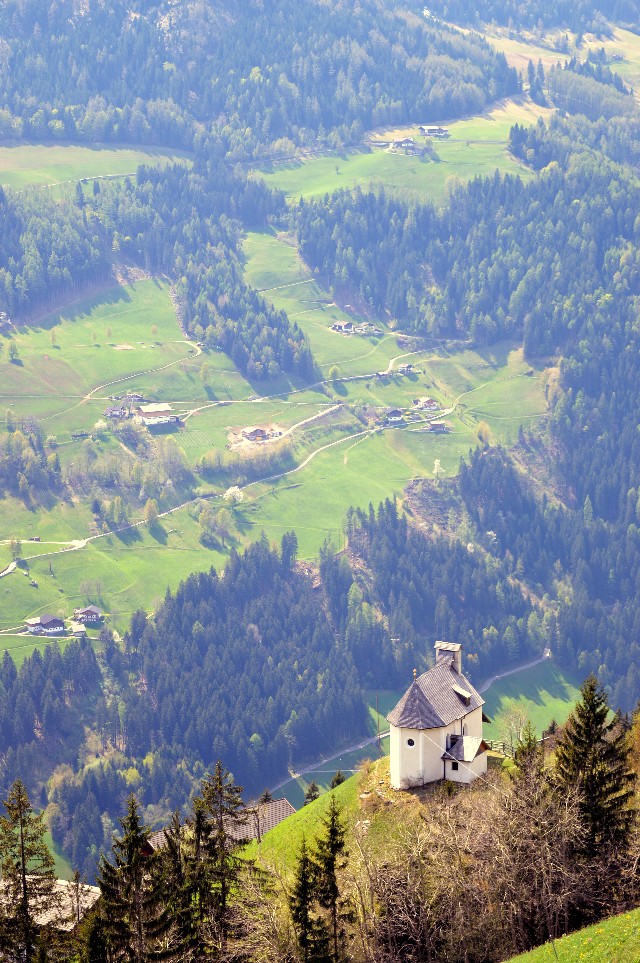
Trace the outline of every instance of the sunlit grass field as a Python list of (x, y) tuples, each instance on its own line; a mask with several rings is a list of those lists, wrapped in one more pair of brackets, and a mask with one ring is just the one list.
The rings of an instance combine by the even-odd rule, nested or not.
[(486, 701), (484, 710), (492, 722), (484, 726), (485, 739), (503, 740), (504, 736), (504, 714), (516, 707), (528, 718), (539, 737), (554, 719), (558, 725), (563, 725), (579, 697), (579, 682), (549, 660), (545, 661), (493, 683), (483, 696)]
[[(373, 149), (340, 154), (336, 152), (274, 167), (257, 172), (270, 185), (284, 191), (292, 201), (320, 197), (340, 189), (367, 188), (372, 185), (399, 193), (408, 199), (441, 203), (445, 198), (449, 184), (456, 180), (466, 181), (476, 176), (491, 175), (496, 172), (516, 174), (525, 180), (534, 176), (532, 171), (507, 152), (509, 129), (516, 123), (530, 125), (551, 113), (550, 109), (540, 107), (524, 97), (506, 100), (481, 115), (449, 123), (450, 138), (435, 141), (436, 161), (427, 156), (408, 156), (403, 150)], [(418, 123), (428, 123), (428, 119), (416, 118), (416, 124), (371, 134), (371, 142), (412, 136), (419, 146), (425, 142), (418, 130)]]
[(553, 944), (549, 943), (511, 959), (511, 963), (636, 963), (640, 958), (640, 908), (603, 921), (557, 940)]
[(116, 148), (99, 145), (92, 146), (39, 144), (29, 144), (20, 142), (10, 146), (0, 146), (0, 184), (19, 190), (34, 184), (55, 185), (87, 178), (118, 176), (134, 173), (141, 164), (162, 166), (175, 161), (188, 161), (185, 152), (152, 148)]
[(411, 200), (443, 202), (451, 179), (468, 180), (476, 176), (491, 175), (496, 171), (520, 175), (525, 180), (533, 176), (532, 172), (506, 151), (506, 138), (495, 143), (471, 142), (467, 133), (470, 142), (453, 140), (439, 142), (437, 146), (438, 162), (425, 157), (408, 156), (402, 151), (391, 151), (375, 148), (368, 152), (361, 151), (349, 154), (314, 157), (303, 161), (291, 163), (259, 172), (268, 185), (284, 191), (292, 201), (321, 197), (341, 189), (351, 190), (359, 186), (363, 189), (379, 186), (402, 195)]

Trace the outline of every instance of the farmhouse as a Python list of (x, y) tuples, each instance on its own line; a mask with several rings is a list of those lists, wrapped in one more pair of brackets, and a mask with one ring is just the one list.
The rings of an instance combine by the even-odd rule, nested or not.
[(445, 433), (450, 429), (446, 422), (440, 421), (432, 421), (430, 424), (430, 431), (437, 433)]
[(403, 412), (399, 409), (389, 409), (386, 413), (386, 421), (391, 424), (396, 424), (400, 423), (404, 421)]
[(428, 137), (446, 138), (450, 136), (448, 128), (440, 126), (420, 126), (419, 130), (422, 135)]
[(103, 619), (103, 615), (99, 608), (93, 605), (74, 609), (74, 617), (76, 621), (85, 624), (99, 624)]
[(267, 429), (259, 426), (251, 426), (242, 430), (242, 437), (246, 440), (254, 442), (269, 440), (270, 434)]
[(397, 140), (393, 142), (393, 148), (415, 148), (415, 142), (413, 138), (408, 137)]
[(390, 762), (391, 784), (393, 788), (402, 789), (419, 786), (445, 779), (467, 784), (487, 771), (487, 745), (483, 739), (483, 699), (462, 673), (462, 648), (461, 644), (436, 641), (436, 665), (416, 679), (415, 669), (413, 683), (387, 718), (390, 724)]
[(335, 331), (339, 333), (352, 333), (354, 329), (353, 325), (351, 321), (347, 320), (348, 321), (338, 321), (334, 322), (331, 326), (331, 330)]
[(435, 399), (431, 398), (419, 398), (413, 400), (413, 404), (416, 408), (424, 410), (435, 410), (439, 408), (439, 404)]
[(149, 426), (164, 424), (177, 423), (180, 417), (175, 413), (170, 405), (166, 403), (159, 404), (150, 404), (138, 405), (137, 413), (144, 425)]
[(64, 620), (50, 614), (45, 614), (24, 620), (28, 630), (32, 634), (58, 635), (64, 632)]
[(127, 409), (123, 406), (111, 406), (104, 410), (104, 416), (111, 419), (121, 419), (125, 417), (127, 413)]

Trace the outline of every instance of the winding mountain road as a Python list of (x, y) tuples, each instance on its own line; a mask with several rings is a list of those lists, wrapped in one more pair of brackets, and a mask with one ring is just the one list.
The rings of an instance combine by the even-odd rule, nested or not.
[(479, 686), (477, 690), (480, 694), (484, 693), (494, 682), (518, 673), (524, 670), (535, 666), (551, 658), (551, 649), (545, 648), (542, 656), (534, 660), (497, 674), (491, 677)]

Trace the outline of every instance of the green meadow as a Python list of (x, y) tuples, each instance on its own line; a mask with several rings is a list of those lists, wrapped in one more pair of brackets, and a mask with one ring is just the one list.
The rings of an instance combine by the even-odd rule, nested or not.
[(326, 378), (331, 367), (337, 364), (343, 377), (385, 371), (391, 360), (405, 353), (397, 347), (396, 338), (381, 320), (376, 318), (375, 323), (383, 332), (382, 338), (346, 336), (330, 330), (333, 322), (350, 320), (355, 323), (366, 320), (353, 312), (340, 309), (330, 296), (313, 277), (294, 246), (270, 233), (249, 233), (244, 242), (246, 281), (261, 291), (276, 308), (286, 311), (291, 320), (296, 322), (309, 339), (319, 368)]
[(545, 71), (560, 62), (570, 57), (571, 53), (562, 54), (556, 47), (553, 35), (541, 39), (531, 37), (524, 33), (511, 36), (508, 30), (497, 30), (490, 32), (485, 32), (484, 37), (493, 47), (503, 52), (509, 65), (517, 69), (526, 78), (529, 60), (536, 64), (541, 60)]
[[(291, 816), (264, 836), (261, 843), (254, 842), (248, 845), (244, 851), (248, 858), (260, 857), (265, 863), (281, 867), (286, 870), (293, 867), (303, 837), (309, 842), (315, 838), (321, 826), (321, 821), (326, 814), (331, 796), (326, 793)], [(359, 787), (359, 777), (348, 779), (332, 792), (340, 809), (342, 817), (348, 825), (352, 825), (357, 817), (359, 809), (358, 791)], [(281, 791), (275, 795), (282, 796)]]
[[(285, 192), (292, 202), (322, 196), (340, 189), (352, 190), (356, 187), (380, 186), (413, 200), (440, 203), (445, 199), (449, 184), (457, 180), (466, 181), (476, 176), (491, 175), (496, 172), (516, 174), (526, 180), (533, 176), (533, 172), (511, 155), (507, 149), (509, 131), (514, 123), (533, 125), (540, 116), (547, 116), (552, 111), (540, 107), (523, 97), (508, 100), (480, 115), (448, 124), (451, 138), (435, 141), (435, 160), (428, 156), (411, 156), (399, 149), (367, 148), (347, 153), (332, 153), (263, 169), (257, 172), (270, 185)], [(409, 136), (414, 137), (419, 146), (424, 140), (417, 128), (422, 119), (416, 118), (416, 124), (392, 130), (372, 133), (369, 143)]]
[(359, 438), (349, 438), (317, 454), (304, 469), (278, 479), (248, 485), (240, 513), (247, 535), (255, 537), (264, 530), (272, 540), (279, 540), (285, 531), (295, 529), (298, 536), (300, 557), (314, 557), (327, 537), (341, 548), (343, 520), (349, 507), (367, 508), (369, 502), (376, 504), (382, 499), (399, 495), (410, 480), (424, 475), (431, 478), (436, 458), (440, 459), (442, 469), (448, 474), (456, 474), (460, 458), (475, 443), (473, 432), (456, 419), (452, 419), (454, 427), (451, 433), (440, 437), (424, 432), (396, 429), (363, 432)]
[(519, 174), (524, 180), (534, 175), (507, 152), (505, 142), (460, 141), (452, 139), (437, 143), (437, 162), (426, 156), (408, 156), (403, 152), (373, 148), (371, 152), (361, 151), (340, 155), (320, 156), (259, 171), (259, 175), (272, 187), (283, 190), (292, 201), (321, 197), (341, 189), (351, 190), (359, 186), (364, 189), (381, 186), (390, 191), (400, 193), (409, 199), (439, 203), (444, 200), (450, 180), (467, 180), (479, 175), (490, 175), (495, 172)]
[[(459, 402), (465, 406), (462, 413), (477, 420), (488, 420), (495, 429), (496, 438), (501, 441), (507, 433), (544, 415), (546, 411), (542, 368), (534, 369), (524, 361), (522, 350), (513, 343), (503, 342), (486, 350), (436, 349), (411, 351), (398, 345), (397, 336), (379, 317), (371, 319), (384, 333), (378, 338), (339, 334), (330, 329), (335, 320), (350, 320), (354, 323), (365, 320), (354, 311), (339, 308), (310, 272), (293, 245), (286, 240), (269, 233), (250, 233), (245, 240), (245, 274), (247, 281), (258, 288), (276, 307), (287, 311), (289, 317), (297, 322), (307, 335), (320, 368), (325, 377), (335, 365), (341, 379), (370, 374), (371, 378), (354, 381), (342, 380), (334, 397), (347, 403), (384, 407), (411, 405), (413, 398), (430, 394), (447, 407)], [(392, 370), (404, 362), (411, 362), (416, 368), (407, 377)], [(387, 371), (391, 364), (392, 369), (386, 379), (373, 378), (375, 372)]]
[[(123, 632), (131, 614), (140, 604), (152, 610), (165, 591), (193, 571), (223, 566), (230, 544), (240, 547), (265, 533), (276, 544), (288, 529), (298, 532), (300, 557), (314, 558), (326, 538), (339, 546), (346, 509), (400, 494), (412, 478), (433, 476), (437, 458), (444, 474), (455, 474), (460, 460), (477, 441), (477, 421), (486, 420), (496, 441), (515, 438), (519, 424), (530, 424), (545, 414), (543, 373), (529, 368), (514, 344), (496, 345), (490, 352), (429, 348), (409, 351), (386, 324), (376, 321), (383, 333), (379, 338), (344, 336), (329, 330), (335, 318), (361, 320), (351, 308), (339, 309), (286, 240), (271, 234), (249, 234), (245, 244), (246, 278), (301, 325), (309, 339), (326, 383), (312, 388), (296, 387), (283, 378), (265, 394), (241, 376), (221, 352), (200, 351), (183, 340), (166, 284), (153, 278), (114, 286), (15, 333), (20, 363), (2, 362), (0, 401), (16, 420), (36, 415), (47, 434), (56, 436), (62, 465), (71, 465), (84, 442), (71, 437), (76, 430), (90, 431), (101, 418), (110, 396), (136, 390), (155, 401), (169, 401), (185, 418), (184, 427), (172, 434), (190, 463), (216, 449), (223, 455), (239, 430), (251, 424), (276, 424), (283, 432), (291, 470), (259, 468), (261, 480), (244, 483), (244, 501), (234, 509), (230, 543), (214, 551), (203, 546), (195, 511), (188, 505), (170, 512), (152, 531), (141, 525), (91, 540), (75, 551), (64, 551), (95, 533), (92, 515), (82, 499), (32, 505), (9, 497), (0, 501), (0, 563), (10, 561), (7, 538), (20, 537), (23, 556), (29, 559), (29, 579), (20, 568), (0, 582), (0, 631), (11, 633), (25, 618), (46, 611), (68, 615), (75, 605), (92, 600), (109, 612), (112, 626)], [(414, 398), (429, 394), (440, 402), (451, 431), (440, 437), (426, 430), (426, 417), (398, 428), (376, 426), (371, 414), (396, 406), (410, 413)], [(6, 633), (3, 643), (19, 660), (39, 642)], [(230, 478), (227, 469), (203, 481), (202, 492), (221, 496)], [(104, 427), (94, 443), (105, 453), (118, 451), (118, 441)], [(399, 374), (396, 368), (404, 359), (415, 366), (409, 374)], [(261, 452), (244, 445), (242, 458)]]
[[(74, 607), (93, 601), (108, 613), (112, 627), (122, 632), (128, 625), (132, 612), (141, 606), (152, 609), (161, 601), (168, 586), (173, 589), (192, 572), (224, 565), (226, 555), (201, 546), (198, 522), (185, 510), (163, 519), (150, 530), (143, 525), (118, 534), (109, 534), (90, 542), (78, 550), (29, 559), (29, 576), (39, 584), (33, 588), (20, 569), (0, 580), (0, 651), (8, 647), (19, 660), (37, 646), (33, 639), (16, 634), (5, 634), (10, 629), (20, 627), (23, 619), (47, 612), (67, 617), (72, 616)], [(56, 547), (44, 545), (43, 550), (55, 551)]]
[[(75, 431), (94, 431), (96, 448), (106, 454), (119, 451), (109, 427), (95, 430), (111, 397), (137, 390), (150, 400), (170, 402), (185, 418), (184, 427), (171, 433), (191, 464), (211, 450), (225, 454), (236, 432), (251, 424), (275, 424), (283, 431), (290, 470), (258, 469), (261, 480), (244, 482), (244, 501), (234, 509), (230, 543), (215, 550), (203, 547), (195, 510), (188, 504), (175, 509), (152, 530), (141, 525), (97, 538), (86, 498), (33, 505), (10, 497), (0, 501), (0, 566), (9, 564), (8, 538), (19, 536), (30, 577), (21, 568), (0, 581), (0, 648), (9, 648), (19, 660), (41, 642), (13, 633), (25, 618), (46, 611), (68, 615), (79, 604), (93, 600), (109, 613), (112, 626), (122, 632), (138, 605), (152, 610), (168, 586), (173, 588), (192, 571), (223, 566), (230, 545), (241, 547), (265, 533), (276, 544), (287, 530), (297, 530), (301, 557), (314, 558), (326, 538), (339, 545), (346, 509), (401, 494), (409, 480), (433, 476), (437, 459), (444, 474), (455, 474), (461, 457), (477, 442), (477, 421), (486, 420), (496, 441), (514, 439), (520, 424), (528, 425), (545, 415), (543, 372), (529, 369), (515, 345), (503, 344), (485, 352), (403, 343), (386, 319), (372, 319), (382, 332), (378, 337), (345, 336), (330, 330), (335, 320), (365, 321), (350, 305), (339, 306), (313, 276), (287, 237), (252, 233), (245, 240), (246, 279), (298, 323), (309, 339), (324, 383), (309, 388), (283, 378), (267, 387), (249, 383), (224, 355), (184, 341), (166, 282), (153, 278), (113, 284), (91, 297), (84, 297), (14, 333), (20, 360), (10, 364), (5, 343), (0, 362), (0, 405), (17, 421), (36, 416), (47, 435), (55, 436), (62, 466), (72, 466), (85, 441), (71, 437)], [(411, 412), (414, 399), (428, 394), (438, 400), (451, 430), (440, 437), (426, 430), (427, 415), (398, 428), (376, 426), (373, 416), (392, 406)], [(201, 492), (221, 497), (231, 477), (228, 469), (202, 479)], [(398, 365), (410, 361), (414, 367), (408, 375), (397, 372)], [(502, 137), (506, 121), (485, 119), (476, 122), (499, 125)], [(263, 453), (244, 445), (239, 458)], [(442, 149), (467, 149), (463, 142), (451, 142)]]
[(511, 958), (511, 963), (581, 963), (636, 963), (640, 958), (640, 908), (629, 912), (613, 917), (539, 947), (527, 953)]
[(484, 694), (486, 703), (484, 710), (491, 720), (491, 724), (485, 724), (484, 733), (486, 739), (502, 740), (506, 714), (517, 708), (529, 720), (539, 737), (554, 719), (559, 726), (564, 723), (579, 698), (579, 683), (550, 660), (545, 661), (493, 683)]
[(121, 176), (134, 173), (141, 164), (161, 166), (180, 160), (186, 161), (187, 156), (184, 152), (151, 148), (128, 149), (97, 146), (26, 144), (21, 142), (14, 145), (0, 147), (0, 184), (18, 190), (33, 185), (41, 184), (50, 186), (90, 178)]
[[(1, 374), (0, 405), (11, 405), (17, 421), (22, 413), (33, 414), (45, 423), (47, 432), (54, 433), (84, 429), (98, 418), (109, 395), (126, 392), (132, 388), (134, 377), (144, 380), (152, 371), (157, 381), (160, 372), (189, 361), (196, 349), (186, 343), (178, 327), (166, 283), (149, 279), (125, 285), (115, 285), (89, 299), (85, 299), (30, 326), (18, 328), (12, 336), (19, 353), (18, 363), (9, 363), (4, 349), (0, 363)], [(95, 402), (88, 398), (95, 393)]]

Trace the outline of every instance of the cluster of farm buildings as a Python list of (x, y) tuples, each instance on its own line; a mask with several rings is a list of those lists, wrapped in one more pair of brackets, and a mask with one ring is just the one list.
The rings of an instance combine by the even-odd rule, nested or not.
[(85, 607), (75, 608), (74, 613), (74, 618), (70, 620), (67, 628), (66, 620), (58, 616), (46, 613), (24, 620), (26, 631), (33, 635), (54, 637), (69, 634), (77, 638), (83, 637), (86, 633), (87, 626), (96, 627), (104, 622), (104, 616), (100, 609), (92, 604)]
[[(414, 137), (409, 136), (388, 140), (381, 140), (377, 139), (371, 142), (373, 146), (388, 148), (395, 150), (404, 150), (409, 154), (417, 154), (425, 151), (416, 141)], [(426, 138), (446, 139), (450, 137), (450, 132), (447, 127), (437, 126), (428, 126), (422, 125), (418, 128), (421, 136)]]
[(131, 417), (147, 427), (166, 424), (176, 424), (180, 422), (180, 415), (174, 411), (171, 405), (165, 402), (157, 403), (144, 403), (142, 396), (133, 394), (127, 396), (117, 404), (109, 406), (103, 413), (106, 418), (116, 421)]
[(382, 336), (383, 331), (375, 325), (368, 322), (364, 322), (356, 324), (349, 320), (345, 321), (335, 321), (331, 326), (331, 330), (343, 334), (354, 334), (362, 336), (367, 336), (378, 337)]
[[(410, 422), (417, 420), (420, 412), (435, 412), (440, 406), (432, 399), (423, 399), (427, 402), (433, 402), (433, 405), (429, 404), (425, 406), (421, 404), (421, 400), (414, 402), (413, 408), (407, 411), (397, 408), (390, 408), (385, 412), (382, 422), (387, 425), (393, 427), (399, 427)], [(428, 421), (428, 430), (438, 434), (446, 433), (450, 431), (450, 425), (444, 421)]]
[(269, 426), (249, 426), (241, 430), (241, 436), (242, 440), (253, 442), (265, 442), (282, 436), (282, 430), (270, 424)]

